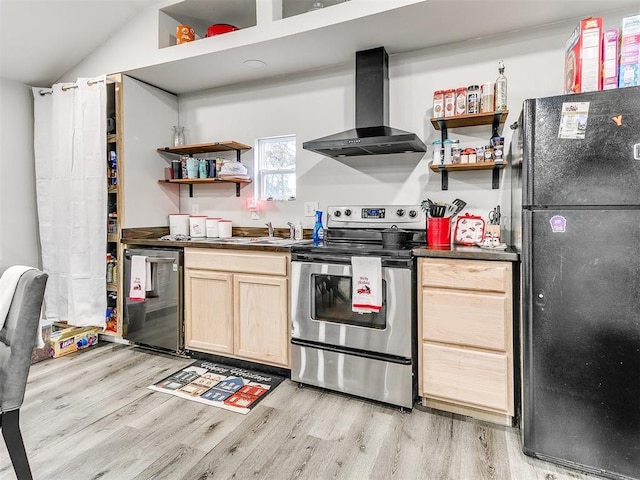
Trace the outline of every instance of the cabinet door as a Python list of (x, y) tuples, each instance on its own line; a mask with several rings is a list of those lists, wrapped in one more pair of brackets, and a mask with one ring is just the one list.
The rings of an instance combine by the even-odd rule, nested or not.
[(185, 345), (187, 349), (212, 353), (233, 354), (233, 275), (226, 273), (219, 273), (199, 270), (185, 269)]
[(289, 335), (288, 312), (288, 283), (286, 278), (279, 277), (252, 275), (234, 275), (235, 351), (236, 355), (253, 361), (285, 367), (289, 368)]

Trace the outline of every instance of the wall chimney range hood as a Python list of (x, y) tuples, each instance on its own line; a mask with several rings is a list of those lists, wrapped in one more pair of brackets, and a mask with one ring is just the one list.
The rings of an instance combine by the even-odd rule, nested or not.
[(388, 55), (383, 46), (373, 49), (356, 52), (355, 92), (356, 100), (356, 128), (303, 143), (303, 148), (324, 155), (336, 158), (355, 156), (423, 152), (427, 151), (425, 145), (416, 134), (387, 126), (389, 122)]

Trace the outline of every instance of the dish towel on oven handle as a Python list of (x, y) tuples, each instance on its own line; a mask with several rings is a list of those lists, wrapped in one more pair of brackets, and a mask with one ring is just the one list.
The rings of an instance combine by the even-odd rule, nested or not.
[(134, 255), (131, 258), (130, 286), (129, 297), (130, 300), (145, 300), (148, 282), (148, 278), (150, 277), (148, 267), (150, 267), (146, 256)]
[(380, 311), (382, 307), (382, 275), (381, 258), (377, 257), (351, 257), (352, 271), (352, 311), (359, 313), (376, 313)]

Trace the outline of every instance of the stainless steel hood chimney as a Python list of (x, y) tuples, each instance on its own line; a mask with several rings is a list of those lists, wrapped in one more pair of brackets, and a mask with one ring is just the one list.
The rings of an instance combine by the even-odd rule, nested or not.
[(335, 158), (353, 156), (422, 152), (426, 151), (425, 145), (416, 134), (387, 126), (389, 122), (388, 55), (383, 46), (373, 49), (356, 52), (356, 82), (355, 86), (356, 104), (356, 128), (339, 133), (303, 143), (303, 148), (312, 151)]

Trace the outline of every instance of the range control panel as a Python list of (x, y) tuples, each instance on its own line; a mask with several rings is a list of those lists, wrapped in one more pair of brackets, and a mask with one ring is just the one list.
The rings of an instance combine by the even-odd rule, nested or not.
[(419, 205), (374, 205), (370, 206), (328, 206), (327, 227), (350, 228), (388, 228), (393, 225), (400, 227), (411, 229), (420, 229), (425, 227), (425, 215), (422, 211)]

